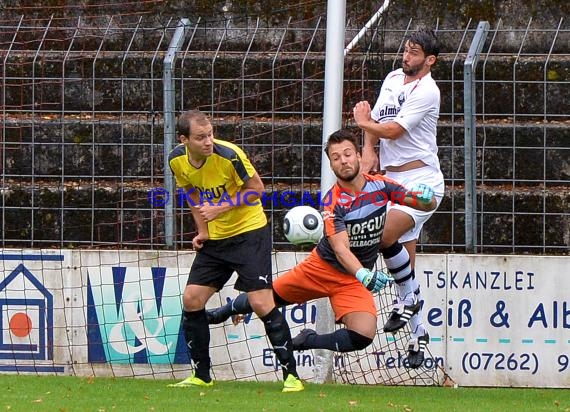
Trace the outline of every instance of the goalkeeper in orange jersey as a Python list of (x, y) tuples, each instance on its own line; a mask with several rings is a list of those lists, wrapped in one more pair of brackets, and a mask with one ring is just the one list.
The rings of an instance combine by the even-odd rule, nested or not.
[[(276, 304), (281, 305), (300, 303), (323, 297), (328, 297), (334, 312), (336, 321), (346, 326), (326, 334), (317, 334), (314, 330), (305, 329), (293, 339), (293, 349), (300, 350), (323, 348), (339, 352), (361, 350), (371, 344), (375, 335), (377, 323), (376, 315), (377, 311), (371, 292), (377, 292), (393, 279), (384, 273), (372, 270), (381, 251), (389, 271), (400, 275), (414, 276), (406, 250), (398, 241), (381, 250), (380, 246), (386, 215), (386, 200), (390, 199), (420, 210), (431, 210), (437, 206), (431, 188), (421, 184), (409, 190), (396, 182), (380, 175), (363, 174), (360, 168), (361, 159), (357, 136), (344, 129), (331, 134), (325, 149), (337, 181), (325, 198), (333, 200), (323, 208), (324, 235), (307, 258), (272, 283)], [(252, 309), (247, 295), (242, 294), (222, 307), (207, 311), (210, 323), (221, 323), (233, 315), (251, 313)], [(418, 367), (423, 361), (423, 352), (421, 362), (416, 358), (410, 367)], [(420, 309), (419, 304), (410, 309), (411, 315)]]
[[(197, 386), (208, 387), (213, 385), (210, 373), (211, 362), (209, 352), (210, 332), (205, 310), (205, 305), (212, 295), (223, 287), (235, 271), (238, 275), (236, 289), (246, 292), (252, 309), (264, 323), (265, 330), (283, 370), (284, 383), (283, 392), (303, 391), (304, 387), (296, 372), (296, 363), (293, 355), (290, 329), (284, 317), (275, 305), (272, 293), (271, 242), (270, 230), (260, 201), (256, 201), (255, 195), (260, 196), (264, 191), (264, 186), (258, 174), (243, 151), (234, 144), (214, 138), (212, 125), (206, 115), (199, 111), (193, 110), (184, 113), (178, 118), (177, 126), (181, 143), (170, 152), (169, 163), (177, 182), (189, 195), (188, 202), (199, 233), (191, 240), (196, 253), (183, 295), (183, 309), (182, 324), (184, 335), (195, 369), (194, 374), (186, 379), (170, 386), (179, 387)], [(246, 204), (237, 201), (240, 191), (247, 191), (250, 195)]]

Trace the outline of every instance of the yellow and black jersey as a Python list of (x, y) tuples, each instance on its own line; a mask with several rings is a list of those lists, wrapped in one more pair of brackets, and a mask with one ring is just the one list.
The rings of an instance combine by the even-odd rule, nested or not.
[[(197, 168), (190, 164), (186, 146), (182, 144), (175, 147), (169, 154), (169, 165), (176, 179), (177, 186), (183, 188), (191, 187), (198, 191), (201, 204), (223, 204), (237, 193), (241, 194), (242, 187), (256, 172), (246, 155), (240, 148), (229, 142), (214, 139), (213, 155), (209, 156), (201, 167)], [(234, 207), (208, 223), (209, 235), (211, 239), (222, 239), (234, 236), (241, 233), (261, 228), (267, 224), (267, 219), (260, 200), (241, 203), (239, 207)]]

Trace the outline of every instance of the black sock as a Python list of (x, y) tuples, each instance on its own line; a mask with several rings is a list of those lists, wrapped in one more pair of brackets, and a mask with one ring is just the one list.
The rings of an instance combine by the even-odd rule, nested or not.
[(411, 266), (409, 255), (407, 251), (399, 242), (396, 242), (388, 247), (380, 250), (387, 268), (394, 278), (397, 285), (415, 277), (414, 272)]
[(290, 330), (288, 325), (283, 315), (277, 308), (273, 308), (273, 310), (266, 315), (260, 318), (263, 321), (267, 335), (272, 345), (277, 358), (282, 366), (283, 374), (284, 381), (290, 373), (295, 376), (298, 377), (296, 369), (296, 362), (293, 354)]
[(303, 345), (306, 349), (326, 349), (338, 352), (347, 352), (364, 349), (365, 348), (372, 343), (373, 339), (369, 338), (349, 329), (343, 328), (342, 329), (338, 329), (331, 333), (325, 334), (313, 334), (309, 335)]
[(211, 380), (210, 373), (210, 358), (209, 354), (210, 332), (205, 310), (201, 310), (191, 312), (183, 311), (183, 327), (185, 339), (189, 350), (191, 358), (195, 365), (195, 375), (207, 383)]
[[(224, 305), (212, 310), (207, 311), (208, 320), (210, 324), (217, 324), (222, 323), (229, 319), (231, 316), (239, 314), (246, 315), (254, 312), (249, 302), (247, 293), (242, 293), (232, 300), (230, 300)], [(289, 304), (274, 292), (274, 298), (277, 305), (285, 305)]]
[(248, 299), (247, 293), (241, 293), (235, 298), (227, 302), (226, 305), (220, 307), (214, 310), (212, 314), (212, 319), (209, 323), (221, 323), (228, 319), (233, 315), (240, 314), (248, 314), (253, 312)]

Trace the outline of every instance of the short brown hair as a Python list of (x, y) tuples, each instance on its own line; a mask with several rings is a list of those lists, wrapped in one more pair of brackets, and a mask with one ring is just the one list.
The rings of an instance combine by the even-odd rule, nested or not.
[(336, 144), (340, 143), (344, 141), (348, 141), (352, 143), (357, 153), (360, 151), (360, 146), (359, 137), (349, 129), (340, 129), (331, 134), (327, 142), (324, 150), (329, 158), (329, 149), (331, 144)]
[(207, 115), (202, 112), (198, 110), (189, 110), (180, 115), (177, 122), (177, 127), (178, 135), (183, 135), (187, 137), (191, 137), (191, 122), (193, 121), (199, 124), (209, 121)]

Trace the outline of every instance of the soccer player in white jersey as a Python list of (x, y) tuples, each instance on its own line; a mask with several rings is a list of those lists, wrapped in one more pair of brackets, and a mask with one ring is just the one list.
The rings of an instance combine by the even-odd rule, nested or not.
[[(440, 90), (431, 75), (431, 67), (436, 63), (441, 43), (431, 30), (420, 29), (409, 36), (405, 43), (401, 68), (389, 73), (384, 80), (377, 102), (372, 110), (367, 100), (357, 103), (353, 110), (355, 122), (364, 131), (364, 143), (362, 151), (362, 164), (364, 171), (385, 171), (386, 176), (410, 188), (418, 181), (433, 187), (438, 207), (444, 194), (444, 182), (437, 153), (436, 129), (440, 105)], [(419, 286), (414, 273), (417, 240), (423, 225), (435, 211), (420, 211), (401, 205), (394, 205), (389, 210), (381, 246), (388, 247), (398, 240), (405, 247), (395, 251), (387, 260), (384, 252), (385, 264), (395, 278), (398, 294), (398, 301), (384, 327), (385, 332), (394, 333), (410, 322), (412, 337), (408, 346), (408, 359), (411, 365), (419, 367), (423, 361), (425, 348), (429, 341), (429, 335), (423, 323), (421, 308), (423, 304)], [(400, 276), (398, 271), (410, 265), (413, 271), (405, 271), (406, 275)], [(379, 141), (379, 158), (374, 150)]]

